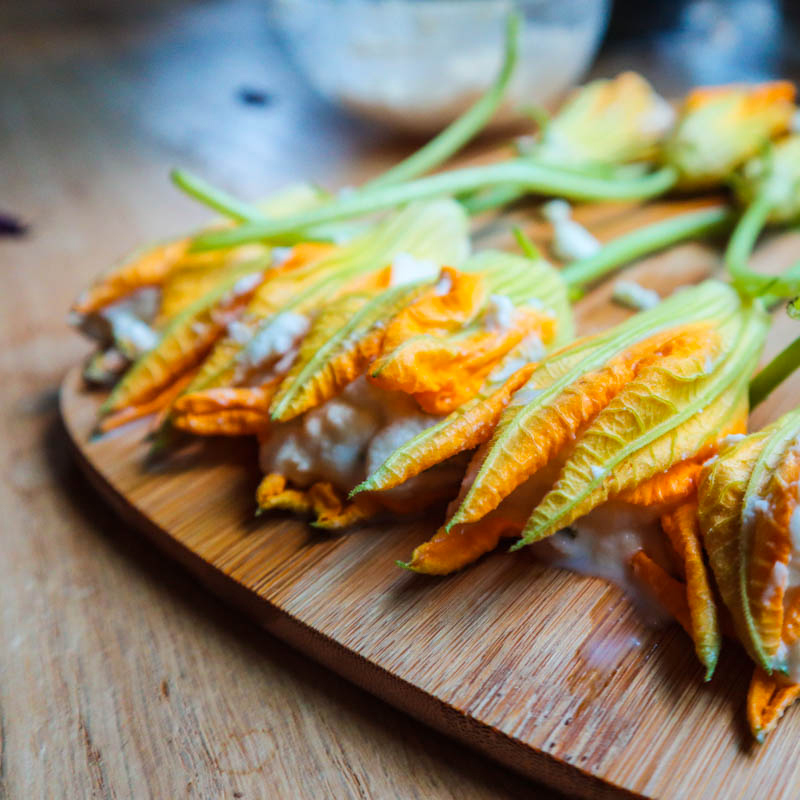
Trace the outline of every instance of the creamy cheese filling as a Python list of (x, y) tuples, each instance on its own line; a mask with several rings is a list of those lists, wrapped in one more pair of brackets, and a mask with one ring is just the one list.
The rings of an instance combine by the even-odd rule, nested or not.
[(369, 470), (381, 465), (389, 453), (424, 429), (436, 423), (441, 418), (421, 412), (413, 399), (404, 393), (387, 391), (372, 385), (362, 376), (345, 388), (341, 394), (294, 420), (275, 426), (261, 447), (260, 460), (262, 471), (280, 473), (302, 489), (318, 481), (326, 481), (347, 492), (364, 479)]
[(595, 254), (601, 249), (601, 243), (590, 232), (571, 217), (571, 206), (565, 200), (555, 199), (544, 204), (541, 209), (541, 213), (551, 224), (553, 228), (552, 250), (554, 255), (561, 260), (569, 262), (586, 258)]
[[(529, 546), (527, 550), (536, 559), (579, 574), (603, 578), (621, 587), (633, 600), (644, 619), (651, 624), (662, 624), (669, 619), (634, 577), (630, 565), (631, 558), (640, 548), (668, 570), (674, 561), (660, 526), (661, 507), (649, 508), (621, 502), (609, 501), (550, 537)], [(519, 487), (484, 519), (489, 520), (502, 520), (511, 535), (515, 535), (522, 530), (532, 511), (555, 482), (561, 468), (561, 463), (551, 463)], [(471, 485), (479, 468), (476, 460), (465, 479), (464, 487)], [(457, 499), (449, 508), (452, 512), (458, 504)]]

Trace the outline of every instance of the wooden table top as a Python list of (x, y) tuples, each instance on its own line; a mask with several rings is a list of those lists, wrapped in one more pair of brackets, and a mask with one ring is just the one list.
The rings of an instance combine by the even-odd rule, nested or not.
[[(139, 243), (183, 230), (207, 217), (170, 187), (165, 174), (172, 165), (186, 166), (250, 197), (302, 176), (337, 184), (377, 171), (405, 147), (380, 130), (349, 119), (310, 95), (286, 65), (268, 29), (264, 3), (244, 2), (214, 4), (152, 3), (127, 21), (87, 12), (78, 19), (31, 13), (0, 29), (0, 212), (16, 214), (31, 226), (26, 238), (0, 238), (0, 531), (0, 797), (220, 797), (451, 798), (554, 797), (551, 793), (458, 746), (333, 675), (236, 616), (119, 522), (83, 479), (70, 459), (57, 413), (56, 391), (64, 372), (87, 352), (87, 346), (65, 326), (65, 311), (76, 292), (96, 273)], [(265, 94), (263, 105), (244, 102), (246, 90)]]

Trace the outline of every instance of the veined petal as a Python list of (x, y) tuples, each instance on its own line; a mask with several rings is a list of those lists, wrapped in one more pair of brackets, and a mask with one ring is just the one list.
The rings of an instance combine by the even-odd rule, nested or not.
[(800, 411), (793, 411), (759, 432), (749, 436), (723, 451), (715, 462), (704, 470), (699, 489), (699, 517), (705, 545), (720, 593), (732, 616), (738, 637), (752, 658), (768, 672), (785, 668), (785, 654), (781, 645), (786, 643), (785, 634), (792, 630), (793, 598), (787, 590), (788, 564), (791, 554), (790, 519), (797, 505), (796, 478), (800, 471), (796, 442), (800, 433)]
[(387, 390), (398, 390), (415, 396), (422, 410), (435, 414), (447, 414), (477, 395), (491, 373), (502, 359), (526, 338), (536, 335), (540, 341), (554, 338), (554, 317), (529, 309), (517, 309), (507, 327), (496, 331), (474, 326), (456, 336), (438, 337), (423, 335), (413, 338), (373, 364), (370, 371), (370, 381)]
[(739, 310), (740, 300), (735, 291), (715, 281), (678, 293), (650, 311), (637, 315), (611, 331), (577, 343), (545, 359), (533, 373), (528, 383), (519, 390), (504, 414), (476, 472), (474, 482), (466, 490), (463, 500), (448, 524), (448, 528), (454, 525), (477, 520), (493, 509), (518, 486), (546, 464), (634, 378), (638, 369), (673, 337), (676, 326), (710, 318), (722, 318)]
[(246, 262), (267, 257), (271, 251), (259, 245), (249, 245), (231, 249), (206, 253), (186, 253), (171, 268), (161, 284), (161, 297), (156, 326), (163, 327), (171, 319), (215, 287), (229, 271)]
[(138, 359), (113, 390), (101, 409), (103, 415), (130, 405), (139, 404), (152, 398), (177, 377), (198, 363), (208, 352), (231, 319), (242, 310), (263, 276), (266, 261), (262, 260), (242, 265), (231, 273), (211, 291), (187, 308), (169, 323), (156, 347)]
[(704, 561), (697, 518), (697, 503), (692, 501), (680, 506), (662, 517), (662, 526), (680, 560), (685, 577), (690, 627), (689, 632), (693, 640), (698, 658), (706, 669), (705, 679), (710, 680), (716, 666), (721, 646), (721, 635), (718, 611)]
[(774, 729), (786, 710), (800, 695), (800, 684), (791, 684), (782, 682), (780, 678), (768, 674), (756, 665), (750, 684), (747, 700), (747, 718), (750, 729), (755, 739), (759, 742), (763, 742), (765, 736)]
[(516, 548), (548, 536), (612, 497), (643, 482), (681, 460), (694, 456), (720, 436), (719, 431), (741, 416), (746, 406), (747, 381), (754, 370), (768, 329), (768, 320), (760, 306), (749, 306), (718, 325), (712, 335), (692, 341), (698, 330), (689, 326), (687, 338), (678, 334), (672, 351), (646, 365), (642, 370), (597, 417), (579, 439), (553, 488), (533, 512)]
[(303, 342), (297, 360), (287, 375), (274, 398), (271, 411), (275, 420), (286, 421), (324, 402), (340, 392), (347, 384), (366, 371), (369, 364), (380, 352), (386, 327), (397, 313), (426, 289), (425, 284), (414, 283), (390, 288), (376, 295), (366, 293), (346, 295), (326, 308), (315, 321), (308, 336)]
[(405, 482), (411, 478), (459, 453), (471, 450), (488, 439), (511, 396), (528, 378), (535, 367), (534, 363), (518, 369), (498, 388), (487, 396), (478, 396), (454, 411), (442, 421), (423, 431), (397, 450), (370, 476), (354, 490), (353, 494), (388, 490)]
[[(459, 204), (451, 200), (437, 200), (413, 204), (391, 215), (365, 234), (285, 274), (279, 274), (254, 297), (245, 318), (255, 334), (264, 335), (280, 313), (288, 311), (305, 314), (313, 314), (336, 297), (352, 292), (385, 288), (391, 277), (391, 263), (396, 256), (402, 253), (421, 260), (430, 260), (436, 263), (458, 263), (466, 257), (469, 246), (466, 215)], [(191, 389), (197, 390), (229, 383), (236, 371), (236, 356), (244, 347), (243, 343), (226, 340), (204, 365)]]
[(210, 412), (192, 412), (176, 413), (171, 416), (170, 421), (174, 428), (199, 436), (251, 436), (260, 435), (266, 432), (270, 426), (269, 416), (266, 412), (247, 408), (228, 408)]
[(277, 510), (286, 510), (298, 513), (311, 514), (315, 516), (314, 527), (330, 530), (343, 529), (370, 518), (380, 511), (381, 507), (369, 498), (363, 497), (351, 502), (346, 502), (336, 488), (326, 482), (315, 483), (307, 489), (298, 489), (289, 487), (285, 477), (272, 472), (263, 478), (257, 490), (256, 498), (260, 511)]

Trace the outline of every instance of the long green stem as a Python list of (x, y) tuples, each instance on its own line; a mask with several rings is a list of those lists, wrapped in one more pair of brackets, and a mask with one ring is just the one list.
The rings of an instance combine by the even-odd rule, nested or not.
[(504, 96), (516, 64), (518, 51), (519, 14), (515, 12), (509, 15), (506, 26), (504, 58), (500, 71), (493, 84), (469, 109), (424, 146), (409, 157), (362, 186), (362, 190), (369, 190), (408, 181), (433, 169), (446, 161), (481, 130), (493, 116)]
[(679, 242), (723, 231), (733, 223), (736, 215), (726, 206), (714, 206), (709, 208), (678, 215), (619, 237), (604, 245), (596, 254), (572, 263), (563, 269), (562, 274), (569, 287), (574, 290), (583, 288), (620, 266)]
[(748, 264), (757, 240), (766, 223), (773, 206), (765, 194), (757, 196), (753, 202), (746, 208), (735, 228), (725, 252), (725, 264), (733, 282), (740, 288), (748, 294), (758, 294), (768, 277), (758, 275), (750, 270)]
[(238, 222), (250, 222), (263, 221), (267, 218), (257, 207), (242, 201), (216, 187), (199, 177), (180, 169), (173, 169), (170, 174), (172, 182), (190, 196), (207, 206)]
[(526, 192), (525, 188), (514, 185), (498, 185), (487, 190), (476, 192), (472, 192), (457, 198), (469, 215), (473, 216), (508, 205), (524, 196)]
[(312, 210), (277, 220), (246, 223), (234, 229), (210, 232), (196, 238), (193, 246), (194, 250), (211, 250), (258, 241), (267, 241), (276, 236), (294, 232), (320, 224), (364, 215), (421, 199), (445, 195), (453, 195), (505, 183), (524, 185), (528, 192), (564, 197), (575, 200), (621, 200), (645, 198), (663, 193), (675, 183), (676, 173), (672, 168), (666, 167), (642, 177), (629, 180), (607, 180), (540, 166), (521, 159), (514, 159), (507, 162), (446, 172), (404, 183), (354, 195)]
[(750, 406), (751, 410), (760, 404), (771, 392), (800, 366), (800, 336), (771, 360), (753, 379), (750, 384), (749, 390)]

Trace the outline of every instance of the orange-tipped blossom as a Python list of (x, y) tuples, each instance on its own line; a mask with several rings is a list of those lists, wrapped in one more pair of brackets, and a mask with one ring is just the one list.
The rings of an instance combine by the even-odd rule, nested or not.
[(697, 515), (697, 504), (693, 501), (684, 504), (662, 516), (662, 526), (669, 539), (676, 554), (685, 580), (685, 590), (689, 613), (689, 633), (694, 643), (697, 656), (706, 669), (706, 680), (710, 680), (716, 666), (721, 645), (721, 633), (717, 606), (704, 559)]
[(99, 432), (106, 433), (128, 423), (157, 413), (168, 407), (190, 382), (194, 375), (194, 370), (190, 369), (153, 398), (140, 404), (128, 406), (103, 418), (98, 425)]
[(455, 336), (439, 338), (425, 334), (410, 339), (373, 363), (370, 369), (370, 381), (387, 390), (403, 391), (414, 396), (422, 409), (429, 413), (443, 415), (449, 413), (477, 395), (491, 373), (504, 357), (525, 339), (533, 334), (541, 341), (552, 341), (556, 326), (555, 318), (532, 309), (523, 308), (514, 311), (507, 327), (488, 330), (478, 324)]
[(792, 561), (795, 554), (792, 529), (798, 504), (797, 483), (800, 476), (800, 454), (797, 450), (797, 439), (800, 434), (800, 412), (794, 410), (764, 429), (728, 446), (704, 469), (699, 487), (699, 519), (704, 542), (720, 593), (733, 618), (737, 634), (751, 657), (767, 672), (788, 670), (791, 646), (797, 635), (794, 613), (798, 597), (790, 578)]
[(464, 257), (468, 247), (466, 215), (458, 204), (450, 200), (438, 200), (414, 205), (395, 213), (363, 235), (284, 274), (279, 275), (254, 296), (242, 319), (241, 336), (224, 338), (204, 364), (194, 384), (189, 388), (193, 391), (247, 381), (247, 365), (258, 353), (259, 343), (272, 338), (280, 326), (282, 314), (296, 314), (312, 319), (332, 301), (349, 293), (385, 289), (393, 278), (391, 263), (398, 254), (405, 253), (422, 260), (431, 259), (437, 263), (458, 262)]
[(121, 264), (102, 277), (76, 300), (72, 307), (72, 311), (82, 315), (88, 315), (130, 295), (141, 288), (158, 286), (162, 284), (171, 270), (187, 253), (190, 243), (190, 239), (180, 239), (163, 243), (134, 253)]
[(284, 476), (273, 473), (264, 476), (255, 494), (260, 512), (272, 510), (288, 510), (295, 513), (310, 514), (315, 517), (314, 526), (322, 529), (335, 530), (351, 526), (373, 516), (381, 509), (373, 501), (365, 497), (349, 503), (343, 500), (340, 492), (328, 482), (318, 482), (305, 489), (290, 488)]
[(745, 161), (754, 156), (770, 141), (789, 131), (795, 110), (794, 101), (795, 87), (785, 80), (770, 83), (751, 85), (735, 85), (696, 89), (688, 95), (683, 105), (677, 126), (664, 145), (663, 160), (679, 172), (679, 186), (686, 188), (708, 188), (725, 182)]
[(769, 674), (756, 665), (749, 687), (747, 699), (747, 718), (750, 729), (755, 739), (760, 743), (775, 728), (785, 712), (797, 699), (800, 694), (800, 684), (792, 684), (782, 681), (780, 677)]
[[(553, 463), (563, 461), (554, 484), (534, 510), (525, 528), (520, 544), (548, 536), (609, 499), (625, 499), (638, 489), (642, 496), (670, 495), (671, 489), (647, 483), (677, 477), (670, 471), (677, 463), (705, 458), (724, 431), (737, 430), (746, 414), (746, 382), (758, 356), (767, 326), (765, 313), (725, 285), (710, 282), (676, 295), (654, 310), (638, 315), (614, 330), (571, 346), (545, 359), (517, 393), (502, 416), (491, 441), (478, 452), (446, 529), (455, 531), (488, 515), (517, 487)], [(678, 474), (679, 491), (672, 499), (683, 498), (691, 487), (692, 466)]]
[(101, 415), (146, 402), (161, 392), (179, 376), (200, 363), (232, 320), (240, 314), (264, 277), (264, 262), (256, 261), (237, 268), (213, 289), (174, 318), (164, 330), (157, 346), (139, 358), (116, 386), (101, 408)]
[(173, 406), (170, 421), (175, 428), (196, 435), (215, 435), (236, 436), (257, 435), (265, 433), (270, 424), (269, 413), (269, 405), (277, 385), (277, 380), (257, 387), (221, 387), (184, 395), (178, 398)]

